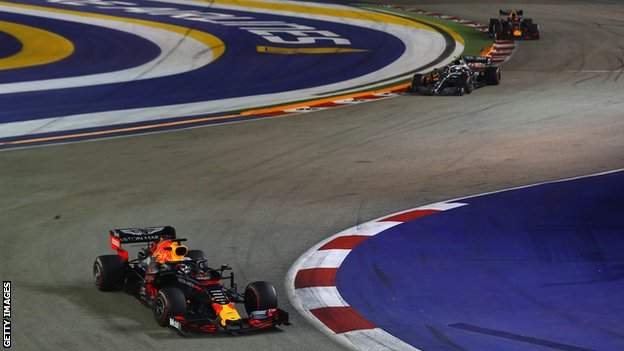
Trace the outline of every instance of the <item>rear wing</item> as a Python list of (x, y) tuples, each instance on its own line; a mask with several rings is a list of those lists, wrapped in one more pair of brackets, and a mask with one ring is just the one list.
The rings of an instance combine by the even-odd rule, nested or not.
[(110, 232), (110, 236), (117, 239), (120, 244), (133, 243), (140, 243), (149, 242), (161, 239), (176, 239), (176, 232), (174, 228), (170, 226), (164, 226), (162, 227), (132, 228), (118, 229), (112, 229)]
[(493, 62), (491, 57), (489, 56), (462, 56), (462, 57), (467, 64), (476, 64), (491, 65)]
[(500, 9), (499, 11), (499, 15), (502, 16), (508, 16), (514, 13), (518, 16), (523, 16), (523, 10), (519, 9)]
[(176, 232), (174, 228), (170, 226), (164, 226), (160, 227), (135, 228), (113, 229), (109, 231), (109, 236), (112, 249), (117, 251), (117, 252), (124, 260), (128, 260), (128, 252), (121, 248), (122, 244), (145, 243), (153, 242), (161, 239), (176, 239)]

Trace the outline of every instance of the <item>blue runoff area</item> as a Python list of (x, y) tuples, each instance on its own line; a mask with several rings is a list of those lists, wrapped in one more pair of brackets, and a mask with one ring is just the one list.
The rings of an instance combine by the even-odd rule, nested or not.
[(423, 350), (560, 350), (571, 351), (594, 350), (624, 350), (624, 171), (605, 175), (548, 184), (475, 197), (458, 201), (469, 205), (422, 218), (391, 228), (357, 246), (347, 257), (337, 274), (337, 288), (346, 301), (366, 318), (400, 339)]
[[(113, 84), (0, 95), (0, 105), (4, 106), (0, 114), (0, 123), (11, 122), (105, 111), (177, 104), (289, 91), (334, 83), (354, 78), (379, 70), (399, 58), (406, 48), (400, 39), (386, 33), (361, 27), (318, 20), (205, 8), (188, 5), (166, 5), (179, 9), (209, 11), (250, 17), (258, 21), (281, 21), (314, 27), (319, 30), (329, 30), (351, 41), (350, 48), (362, 49), (367, 51), (336, 54), (306, 55), (282, 55), (259, 53), (255, 50), (258, 45), (288, 47), (288, 45), (274, 44), (258, 36), (236, 27), (143, 14), (127, 13), (122, 10), (100, 9), (94, 6), (84, 8), (58, 4), (44, 4), (48, 6), (170, 23), (207, 32), (221, 39), (226, 45), (224, 54), (216, 61), (199, 69), (173, 76)], [(296, 47), (336, 46), (330, 41), (322, 41), (314, 45), (297, 45)], [(140, 6), (155, 7), (154, 2), (132, 1)], [(42, 4), (34, 1), (12, 1), (22, 3)]]
[[(158, 46), (138, 36), (125, 32), (79, 23), (8, 13), (0, 13), (0, 21), (12, 22), (48, 31), (61, 36), (70, 41), (74, 46), (74, 51), (70, 56), (63, 60), (48, 64), (7, 70), (3, 70), (0, 76), (0, 84), (26, 81), (51, 79), (101, 73), (126, 69), (140, 65), (157, 57), (160, 53)], [(34, 107), (40, 104), (31, 102), (25, 105)], [(3, 105), (2, 114), (8, 105)], [(41, 108), (45, 106), (37, 106)]]
[[(12, 56), (16, 54), (21, 50), (22, 46), (20, 42), (17, 39), (10, 35), (1, 31), (0, 32), (0, 59), (5, 58)], [(2, 20), (2, 15), (0, 12), (0, 20)]]

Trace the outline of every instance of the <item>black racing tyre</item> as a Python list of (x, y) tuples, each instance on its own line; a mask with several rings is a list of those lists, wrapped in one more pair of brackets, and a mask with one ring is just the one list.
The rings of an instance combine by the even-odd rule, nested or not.
[(469, 79), (466, 83), (465, 87), (465, 91), (467, 94), (471, 94), (474, 89), (474, 87), (471, 79)]
[(528, 27), (528, 31), (531, 36), (535, 39), (539, 39), (540, 34), (539, 32), (539, 28), (537, 24), (532, 24)]
[(415, 74), (413, 77), (411, 86), (410, 87), (410, 91), (414, 92), (418, 92), (419, 88), (422, 87), (423, 83), (423, 75), (421, 74)]
[(474, 85), (471, 77), (469, 76), (467, 77), (466, 77), (464, 81), (464, 85), (465, 93), (467, 94), (471, 94), (474, 89)]
[(532, 18), (526, 18), (524, 19), (523, 19), (522, 23), (524, 23), (524, 24), (527, 28), (531, 28), (530, 27), (533, 23), (533, 22)]
[(93, 274), (95, 285), (102, 291), (112, 291), (117, 290), (122, 286), (124, 279), (126, 262), (118, 255), (103, 255), (97, 257), (93, 265)]
[(497, 85), (500, 83), (501, 77), (501, 71), (499, 67), (487, 67), (485, 71), (485, 79), (488, 85)]
[(469, 78), (464, 75), (455, 82), (455, 91), (456, 95), (461, 96), (463, 96), (467, 89), (466, 88), (468, 83), (468, 79)]
[(496, 39), (500, 39), (505, 37), (505, 29), (503, 24), (499, 22), (496, 26), (495, 29), (496, 35), (493, 37)]
[(153, 304), (153, 308), (154, 316), (158, 324), (163, 327), (168, 326), (170, 317), (179, 316), (185, 316), (186, 312), (186, 298), (183, 292), (179, 288), (173, 287), (167, 287), (159, 290)]
[(250, 283), (246, 288), (244, 296), (245, 304), (245, 308), (248, 315), (255, 311), (268, 310), (266, 309), (277, 308), (277, 293), (274, 287), (270, 283), (263, 281), (258, 281)]
[(429, 86), (419, 89), (419, 93), (423, 95), (430, 96), (434, 95), (434, 90), (433, 86)]
[(494, 37), (499, 33), (501, 32), (501, 24), (500, 20), (495, 18), (491, 18), (490, 20), (488, 32), (489, 31), (490, 36)]

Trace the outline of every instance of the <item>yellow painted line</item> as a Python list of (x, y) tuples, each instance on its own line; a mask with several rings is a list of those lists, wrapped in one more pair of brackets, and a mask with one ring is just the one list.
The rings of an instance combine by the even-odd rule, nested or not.
[(328, 47), (306, 48), (286, 48), (282, 47), (262, 46), (257, 46), (256, 49), (258, 53), (279, 54), (285, 55), (304, 54), (333, 54), (344, 53), (365, 52), (370, 51), (365, 49), (346, 48), (334, 47)]
[(19, 52), (11, 56), (0, 59), (0, 70), (6, 70), (47, 64), (59, 61), (71, 55), (74, 51), (74, 45), (68, 40), (57, 34), (37, 28), (10, 22), (0, 21), (0, 31), (13, 37), (21, 43), (22, 47)]
[(164, 23), (125, 17), (120, 17), (80, 11), (61, 9), (44, 6), (21, 4), (0, 1), (1, 6), (51, 12), (69, 15), (86, 17), (114, 21), (136, 24), (149, 27), (162, 29), (180, 34), (184, 36), (188, 36), (204, 44), (212, 50), (213, 56), (213, 61), (220, 57), (225, 52), (225, 44), (217, 37), (207, 33), (190, 28)]

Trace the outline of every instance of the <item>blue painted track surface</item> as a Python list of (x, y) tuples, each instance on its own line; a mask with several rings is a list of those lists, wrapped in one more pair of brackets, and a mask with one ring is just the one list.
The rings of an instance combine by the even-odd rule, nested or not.
[[(0, 32), (0, 59), (8, 57), (13, 55), (19, 52), (22, 48), (22, 44), (15, 38), (11, 36), (6, 33)], [(2, 14), (0, 14), (0, 21), (3, 20)]]
[[(74, 46), (74, 51), (70, 56), (63, 60), (49, 64), (2, 71), (0, 78), (0, 84), (25, 81), (51, 79), (101, 73), (126, 69), (140, 65), (157, 57), (160, 53), (158, 46), (138, 36), (124, 32), (101, 27), (72, 22), (0, 12), (0, 21), (12, 22), (48, 31), (61, 36), (72, 42)], [(3, 105), (3, 113), (7, 105)]]
[[(319, 86), (351, 79), (377, 70), (396, 60), (405, 50), (404, 44), (397, 38), (379, 31), (343, 24), (300, 18), (222, 10), (217, 12), (252, 17), (260, 21), (282, 21), (310, 26), (332, 31), (351, 40), (353, 48), (370, 50), (364, 52), (334, 55), (278, 55), (260, 54), (256, 52), (256, 45), (273, 45), (260, 37), (237, 28), (208, 23), (188, 21), (161, 16), (127, 13), (121, 10), (104, 10), (94, 7), (82, 8), (31, 1), (11, 1), (17, 3), (23, 3), (106, 14), (115, 16), (128, 17), (164, 22), (192, 28), (212, 34), (224, 41), (226, 46), (225, 54), (215, 62), (194, 71), (174, 76), (86, 87), (0, 95), (0, 105), (4, 107), (0, 113), (0, 122), (4, 123), (86, 113), (177, 104), (280, 92)], [(174, 5), (178, 9), (198, 10), (196, 6)], [(158, 6), (153, 2), (133, 1), (141, 6)]]
[(461, 200), (466, 206), (419, 219), (392, 228), (362, 243), (350, 253), (337, 274), (337, 287), (347, 302), (380, 327), (403, 340), (424, 350), (604, 350), (624, 350), (624, 171), (610, 174), (513, 190)]

